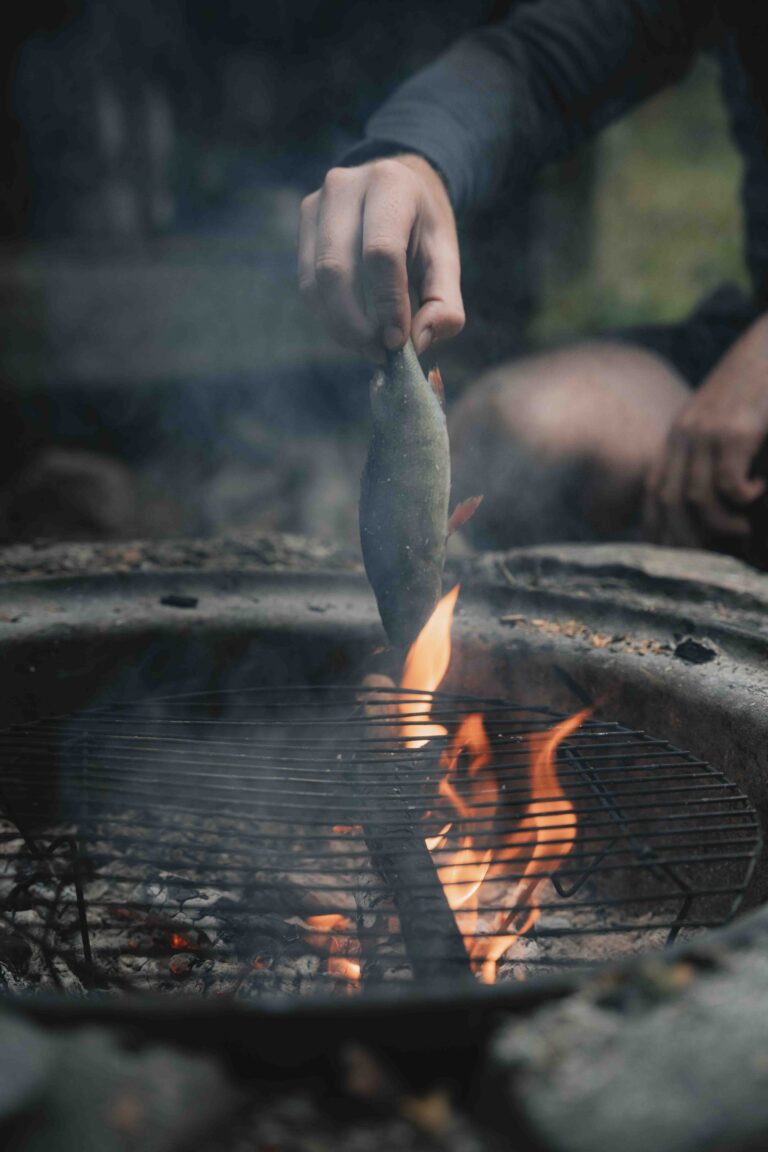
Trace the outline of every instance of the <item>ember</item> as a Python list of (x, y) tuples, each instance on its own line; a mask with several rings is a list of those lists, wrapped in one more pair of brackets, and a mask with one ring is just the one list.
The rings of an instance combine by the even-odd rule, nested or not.
[(350, 992), (360, 988), (361, 967), (358, 961), (349, 959), (347, 953), (350, 949), (355, 950), (355, 944), (351, 944), (349, 937), (354, 937), (356, 924), (349, 918), (339, 914), (324, 915), (308, 916), (305, 921), (312, 931), (306, 938), (307, 943), (315, 950), (328, 953), (327, 970), (328, 976), (337, 977), (348, 982)]

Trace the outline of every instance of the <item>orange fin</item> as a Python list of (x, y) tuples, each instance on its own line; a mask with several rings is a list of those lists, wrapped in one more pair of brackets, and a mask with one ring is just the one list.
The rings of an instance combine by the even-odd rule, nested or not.
[(473, 516), (482, 502), (484, 496), (480, 495), (466, 499), (456, 506), (448, 520), (447, 535), (450, 536), (455, 532), (466, 524)]
[(439, 368), (435, 367), (429, 371), (427, 379), (444, 412), (446, 410), (444, 386)]

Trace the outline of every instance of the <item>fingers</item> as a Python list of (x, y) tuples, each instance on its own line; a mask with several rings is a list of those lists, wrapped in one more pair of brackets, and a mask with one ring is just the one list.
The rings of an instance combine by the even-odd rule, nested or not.
[(420, 307), (413, 320), (412, 334), (417, 353), (422, 354), (434, 340), (452, 338), (464, 328), (465, 317), (460, 285), (460, 262), (457, 244), (447, 236), (441, 236), (435, 244), (428, 249), (419, 286)]
[(328, 173), (318, 214), (315, 265), (318, 304), (330, 331), (344, 345), (363, 349), (376, 343), (376, 324), (367, 314), (361, 273), (360, 258), (364, 193), (354, 174), (342, 169)]
[(749, 531), (749, 521), (744, 515), (740, 515), (723, 504), (719, 470), (717, 464), (717, 449), (712, 443), (704, 442), (694, 447), (689, 459), (687, 498), (705, 535), (718, 537), (743, 535)]
[[(331, 169), (321, 189), (303, 201), (299, 237), (299, 282), (302, 293), (340, 342), (370, 354), (402, 347), (410, 334), (421, 352), (434, 340), (456, 335), (464, 325), (458, 245), (451, 204), (441, 179), (428, 162), (417, 156), (378, 160), (354, 169)], [(412, 319), (409, 289), (410, 274), (420, 301), (416, 317)]]
[(713, 451), (707, 443), (690, 452), (687, 474), (687, 487), (686, 495), (689, 502), (698, 510), (702, 510), (708, 507), (716, 496), (714, 484), (715, 475)]
[(659, 543), (671, 546), (695, 547), (701, 544), (701, 537), (687, 501), (690, 466), (690, 459), (686, 439), (674, 430), (669, 439), (666, 459), (655, 494), (657, 511), (656, 518), (656, 537)]
[(315, 192), (303, 200), (300, 211), (298, 242), (298, 282), (301, 293), (311, 306), (315, 305), (317, 288), (315, 276), (315, 259), (317, 239), (317, 221), (319, 213), (320, 193)]
[[(720, 454), (716, 445), (709, 440), (691, 438), (679, 429), (672, 429), (663, 454), (652, 469), (647, 482), (644, 515), (646, 530), (651, 539), (665, 545), (683, 547), (700, 547), (713, 541), (746, 536), (750, 530), (749, 517), (723, 503), (722, 487), (723, 477)], [(745, 466), (743, 460), (737, 465), (733, 460), (734, 475), (741, 481), (738, 491), (745, 492), (744, 474)], [(764, 486), (764, 481), (748, 481), (751, 490), (759, 495)]]
[(408, 287), (408, 253), (418, 209), (416, 186), (412, 176), (394, 161), (389, 165), (382, 161), (375, 180), (370, 185), (365, 199), (362, 242), (362, 261), (366, 295), (374, 312), (383, 344), (388, 349), (402, 348), (411, 330), (411, 311)]
[(646, 476), (642, 512), (643, 534), (650, 542), (658, 542), (661, 528), (660, 523), (660, 511), (658, 497), (663, 481), (665, 457), (659, 454)]
[(734, 504), (750, 504), (765, 492), (768, 485), (765, 479), (750, 477), (749, 473), (751, 469), (754, 456), (759, 445), (753, 442), (743, 443), (733, 441), (721, 447), (718, 454), (717, 469), (717, 489), (721, 495)]
[(327, 174), (322, 190), (304, 201), (299, 240), (299, 282), (306, 301), (320, 313), (333, 335), (343, 344), (368, 353), (380, 345), (392, 349), (401, 347), (409, 336), (411, 316), (408, 288), (407, 255), (416, 214), (416, 192), (409, 187), (415, 180), (402, 165), (379, 162), (374, 180), (359, 169), (333, 169)]

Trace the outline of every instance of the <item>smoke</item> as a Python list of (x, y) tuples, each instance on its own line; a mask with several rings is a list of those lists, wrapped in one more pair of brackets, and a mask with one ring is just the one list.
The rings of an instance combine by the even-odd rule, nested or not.
[(483, 494), (483, 503), (464, 531), (476, 547), (495, 549), (538, 544), (555, 541), (575, 541), (594, 539), (594, 528), (589, 524), (585, 493), (590, 489), (588, 465), (579, 459), (547, 457), (512, 433), (510, 426), (501, 419), (487, 387), (480, 381), (476, 391), (470, 389), (453, 414), (451, 424), (454, 504), (472, 494)]

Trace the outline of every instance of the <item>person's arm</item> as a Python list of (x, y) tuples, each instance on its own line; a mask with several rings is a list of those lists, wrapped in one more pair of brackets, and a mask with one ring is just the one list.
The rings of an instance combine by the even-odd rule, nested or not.
[[(300, 281), (305, 295), (321, 312), (338, 339), (362, 351), (402, 345), (410, 332), (421, 350), (430, 337), (454, 335), (463, 323), (453, 214), (485, 202), (507, 180), (529, 180), (543, 163), (561, 155), (648, 95), (680, 77), (708, 33), (718, 0), (531, 0), (517, 4), (505, 21), (461, 39), (448, 53), (404, 84), (368, 122), (365, 141), (328, 174), (324, 186), (305, 201), (300, 238)], [(413, 318), (408, 297), (409, 277), (421, 304)], [(448, 211), (439, 203), (447, 188)]]
[(717, 0), (530, 0), (516, 5), (504, 21), (463, 37), (442, 57), (404, 83), (368, 121), (363, 142), (344, 157), (345, 165), (370, 159), (379, 148), (397, 147), (400, 152), (415, 152), (428, 158), (444, 176), (457, 214), (487, 200), (507, 178), (527, 180), (545, 163), (563, 155), (650, 95), (682, 77), (696, 52), (714, 32)]

